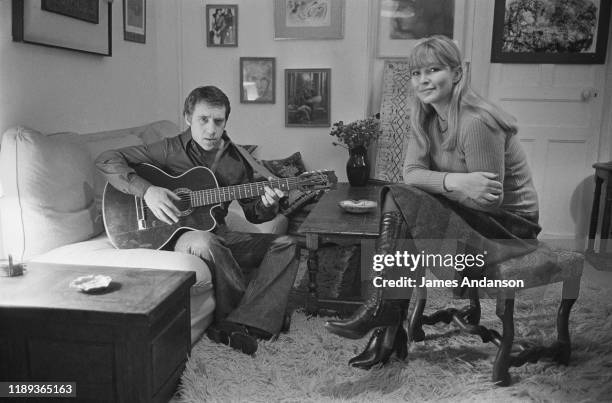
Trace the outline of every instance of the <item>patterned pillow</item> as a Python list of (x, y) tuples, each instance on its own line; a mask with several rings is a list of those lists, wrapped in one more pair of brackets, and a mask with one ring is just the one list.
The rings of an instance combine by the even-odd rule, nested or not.
[[(306, 171), (300, 152), (296, 152), (287, 158), (276, 160), (263, 160), (259, 161), (276, 176), (285, 178), (297, 176)], [(308, 192), (304, 192), (297, 189), (289, 191), (288, 197), (282, 199), (280, 203), (280, 213), (289, 216), (298, 211), (305, 205), (315, 200), (319, 193), (318, 191)]]
[(297, 176), (305, 171), (305, 167), (300, 152), (296, 152), (288, 157), (283, 159), (273, 160), (261, 160), (261, 163), (273, 173), (277, 176), (285, 178)]

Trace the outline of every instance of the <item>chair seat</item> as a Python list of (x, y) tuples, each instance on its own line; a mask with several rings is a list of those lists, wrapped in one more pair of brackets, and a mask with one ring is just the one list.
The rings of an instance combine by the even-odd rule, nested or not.
[(581, 253), (558, 249), (554, 249), (540, 241), (537, 249), (532, 252), (522, 256), (510, 259), (491, 267), (487, 271), (487, 278), (494, 280), (523, 280), (525, 289), (563, 281), (572, 278), (580, 278), (582, 274), (584, 257)]
[(520, 280), (524, 282), (522, 289), (535, 287), (563, 281), (560, 306), (557, 315), (557, 340), (549, 346), (537, 345), (528, 346), (518, 345), (519, 353), (513, 353), (514, 331), (514, 302), (516, 289), (492, 288), (485, 289), (488, 294), (497, 296), (496, 314), (502, 320), (503, 334), (479, 324), (481, 312), (478, 288), (471, 289), (470, 305), (461, 309), (451, 308), (440, 310), (430, 315), (423, 315), (427, 296), (427, 288), (417, 288), (416, 305), (410, 318), (409, 329), (409, 341), (422, 341), (426, 337), (421, 325), (432, 325), (440, 322), (449, 323), (454, 322), (462, 330), (480, 336), (483, 342), (492, 342), (499, 348), (493, 367), (492, 379), (498, 386), (507, 386), (512, 382), (508, 371), (511, 366), (520, 366), (528, 362), (535, 362), (542, 358), (550, 358), (561, 364), (568, 365), (571, 353), (571, 346), (568, 322), (571, 309), (579, 293), (584, 258), (582, 254), (565, 250), (555, 249), (540, 241), (536, 250), (523, 256), (517, 257), (487, 268), (486, 274), (487, 280)]

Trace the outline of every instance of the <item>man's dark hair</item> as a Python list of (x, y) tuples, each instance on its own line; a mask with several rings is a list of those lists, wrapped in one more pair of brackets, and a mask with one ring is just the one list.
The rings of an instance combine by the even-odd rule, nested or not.
[(225, 119), (228, 119), (231, 109), (229, 100), (226, 94), (218, 88), (214, 86), (202, 86), (204, 87), (199, 87), (192, 90), (185, 100), (183, 112), (184, 116), (192, 116), (196, 104), (200, 102), (204, 102), (211, 106), (220, 107), (225, 106)]

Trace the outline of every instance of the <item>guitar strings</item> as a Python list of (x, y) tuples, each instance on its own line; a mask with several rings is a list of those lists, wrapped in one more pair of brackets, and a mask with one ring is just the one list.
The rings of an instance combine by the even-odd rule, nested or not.
[[(290, 178), (283, 178), (275, 181), (255, 182), (237, 185), (233, 185), (232, 188), (238, 189), (233, 191), (226, 187), (227, 190), (219, 190), (223, 188), (214, 188), (192, 191), (188, 194), (179, 195), (179, 202), (190, 200), (193, 198), (204, 201), (210, 199), (212, 204), (214, 203), (232, 200), (233, 199), (225, 200), (220, 200), (224, 196), (235, 196), (237, 191), (239, 195), (242, 190), (246, 194), (247, 190), (253, 191), (254, 187), (257, 191), (264, 186), (272, 184), (279, 184), (281, 187), (281, 181), (286, 182), (287, 185), (296, 183), (302, 180), (298, 177), (294, 177)], [(150, 210), (149, 206), (145, 204), (144, 207), (146, 210)], [(256, 194), (250, 197), (255, 197), (259, 195)], [(217, 202), (215, 195), (219, 199)]]

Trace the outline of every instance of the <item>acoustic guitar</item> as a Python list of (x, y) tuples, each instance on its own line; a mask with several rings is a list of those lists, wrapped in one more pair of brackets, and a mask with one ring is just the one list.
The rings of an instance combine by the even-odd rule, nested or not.
[(259, 196), (265, 194), (264, 185), (286, 191), (297, 189), (309, 191), (331, 188), (337, 181), (334, 171), (317, 171), (307, 172), (295, 177), (256, 182), (224, 187), (220, 187), (212, 171), (204, 167), (195, 167), (178, 176), (169, 175), (162, 170), (150, 164), (140, 164), (134, 168), (137, 174), (154, 185), (172, 190), (181, 199), (174, 202), (180, 212), (179, 221), (170, 225), (156, 218), (147, 205), (143, 198), (121, 192), (108, 183), (105, 186), (102, 203), (103, 217), (107, 235), (114, 246), (119, 249), (141, 248), (160, 249), (181, 229), (193, 229), (211, 231), (217, 224), (212, 210), (224, 202)]

